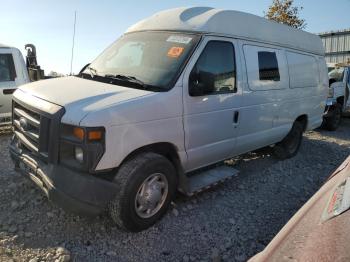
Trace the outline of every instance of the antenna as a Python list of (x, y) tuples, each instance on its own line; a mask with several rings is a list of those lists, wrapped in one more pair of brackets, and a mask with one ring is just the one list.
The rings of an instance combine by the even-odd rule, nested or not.
[(74, 55), (74, 48), (75, 40), (76, 24), (76, 13), (77, 13), (75, 10), (74, 15), (74, 22), (73, 37), (72, 45), (71, 60), (70, 71), (70, 75), (74, 74), (72, 72), (73, 61)]

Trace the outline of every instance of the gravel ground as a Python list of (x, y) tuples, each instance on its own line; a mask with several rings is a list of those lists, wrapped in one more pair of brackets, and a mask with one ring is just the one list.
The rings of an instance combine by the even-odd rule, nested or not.
[(7, 148), (10, 138), (9, 134), (0, 136), (0, 261), (7, 261), (170, 261), (244, 261), (264, 248), (280, 229), (311, 195), (315, 193), (330, 174), (350, 153), (350, 118), (346, 118), (336, 133), (319, 130), (306, 133), (299, 154), (291, 160), (279, 161), (261, 152), (244, 155), (237, 162), (237, 168), (241, 171), (238, 176), (210, 190), (190, 198), (180, 196), (174, 201), (173, 206), (162, 220), (149, 230), (137, 234), (121, 232), (105, 214), (90, 220), (65, 213), (50, 203), (33, 184), (14, 172)]

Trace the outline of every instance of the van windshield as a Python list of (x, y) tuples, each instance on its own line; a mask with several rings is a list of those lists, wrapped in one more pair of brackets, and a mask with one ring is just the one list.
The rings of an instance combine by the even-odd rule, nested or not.
[[(201, 37), (199, 35), (183, 33), (165, 32), (137, 32), (124, 35), (109, 47), (88, 66), (82, 73), (84, 75), (98, 81), (104, 78), (117, 80), (118, 85), (121, 82), (128, 86), (136, 88), (149, 86), (153, 87), (157, 87), (159, 91), (165, 91), (169, 90), (181, 71), (182, 68)], [(133, 85), (128, 85), (128, 83), (133, 83)]]

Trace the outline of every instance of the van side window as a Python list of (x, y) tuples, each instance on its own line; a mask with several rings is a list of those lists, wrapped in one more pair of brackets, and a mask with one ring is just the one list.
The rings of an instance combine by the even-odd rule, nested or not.
[(209, 41), (200, 56), (190, 74), (189, 81), (189, 94), (192, 96), (198, 96), (219, 94), (236, 92), (236, 73), (234, 45), (230, 42), (220, 41)]
[(276, 53), (274, 52), (260, 51), (258, 53), (259, 73), (259, 79), (263, 81), (265, 80), (280, 81), (280, 77), (277, 59)]
[(286, 51), (286, 55), (289, 67), (290, 83), (290, 88), (298, 88), (317, 87), (319, 83), (319, 69), (316, 58), (310, 55), (303, 54), (290, 51)]
[(10, 81), (14, 81), (16, 77), (16, 73), (14, 63), (12, 54), (0, 54), (0, 82)]
[(243, 44), (243, 50), (245, 61), (248, 84), (249, 89), (253, 91), (261, 91), (278, 90), (290, 88), (289, 87), (288, 66), (285, 55), (284, 50), (273, 47), (261, 46), (255, 45), (255, 43), (250, 44)]

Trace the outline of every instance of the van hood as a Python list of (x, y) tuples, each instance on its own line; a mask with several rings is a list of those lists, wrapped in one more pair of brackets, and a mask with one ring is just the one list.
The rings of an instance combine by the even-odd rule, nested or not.
[(21, 90), (34, 96), (58, 105), (64, 107), (66, 112), (61, 122), (77, 124), (89, 113), (107, 108), (113, 105), (119, 104), (145, 96), (153, 94), (153, 92), (131, 88), (115, 85), (89, 80), (71, 76), (34, 82), (20, 87)]

